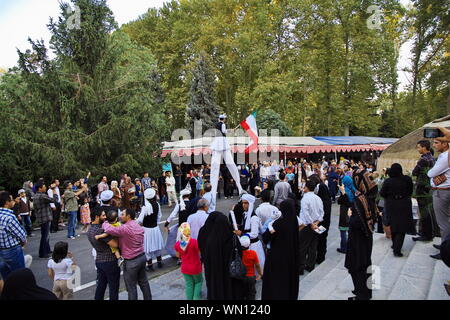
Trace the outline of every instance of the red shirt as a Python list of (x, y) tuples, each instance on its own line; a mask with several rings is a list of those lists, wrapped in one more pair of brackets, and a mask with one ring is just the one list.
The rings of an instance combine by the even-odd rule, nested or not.
[(196, 239), (191, 238), (187, 247), (184, 251), (183, 249), (182, 251), (179, 240), (174, 246), (175, 250), (180, 253), (180, 257), (182, 262), (181, 267), (181, 273), (191, 275), (196, 275), (202, 273), (202, 267), (200, 257), (200, 251), (198, 247), (198, 243)]
[(246, 268), (247, 272), (246, 276), (249, 277), (254, 277), (255, 275), (255, 265), (260, 263), (257, 255), (255, 251), (253, 250), (243, 250), (242, 253), (242, 261)]

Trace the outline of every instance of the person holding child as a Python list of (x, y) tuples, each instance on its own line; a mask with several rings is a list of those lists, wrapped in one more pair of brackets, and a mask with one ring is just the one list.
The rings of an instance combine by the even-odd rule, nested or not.
[[(111, 224), (109, 225), (116, 228), (121, 226), (121, 224), (119, 221), (118, 216), (118, 212), (115, 210), (110, 210), (106, 212), (106, 220)], [(121, 255), (119, 248), (115, 247), (116, 246), (111, 246), (111, 250), (113, 254), (114, 254), (118, 261), (118, 266), (121, 267), (124, 262), (124, 258)], [(97, 240), (104, 239), (109, 237), (109, 233), (104, 233), (99, 235), (95, 235), (95, 239)], [(118, 241), (118, 239), (113, 237), (114, 240)]]

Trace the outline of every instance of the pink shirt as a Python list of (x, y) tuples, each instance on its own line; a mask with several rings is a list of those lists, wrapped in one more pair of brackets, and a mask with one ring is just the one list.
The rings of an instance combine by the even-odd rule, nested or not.
[(106, 233), (119, 238), (119, 245), (122, 256), (126, 259), (133, 259), (144, 252), (144, 230), (134, 219), (118, 227), (113, 227), (106, 221), (103, 223), (102, 227)]
[(202, 266), (200, 258), (200, 253), (197, 240), (191, 238), (187, 247), (186, 250), (182, 250), (180, 246), (180, 241), (177, 242), (174, 247), (176, 251), (180, 253), (180, 257), (182, 262), (181, 267), (181, 273), (189, 275), (196, 275), (202, 273)]

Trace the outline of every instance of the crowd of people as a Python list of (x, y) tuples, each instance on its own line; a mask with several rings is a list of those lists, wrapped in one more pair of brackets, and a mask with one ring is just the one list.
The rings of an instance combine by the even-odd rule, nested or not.
[[(96, 300), (103, 300), (107, 286), (110, 300), (118, 300), (120, 275), (122, 269), (129, 300), (138, 299), (137, 286), (148, 301), (152, 296), (146, 272), (154, 270), (154, 260), (159, 268), (163, 267), (162, 253), (164, 249), (179, 260), (186, 285), (186, 298), (200, 300), (204, 272), (207, 289), (207, 299), (255, 300), (257, 281), (262, 281), (262, 300), (294, 300), (298, 298), (299, 276), (314, 269), (326, 259), (328, 235), (333, 202), (339, 205), (340, 246), (336, 250), (345, 255), (345, 266), (351, 275), (355, 289), (350, 300), (367, 300), (372, 298), (372, 291), (367, 287), (368, 269), (371, 263), (373, 232), (385, 233), (392, 242), (393, 256), (401, 257), (405, 234), (418, 235), (414, 241), (429, 241), (441, 236), (440, 252), (430, 256), (448, 263), (450, 226), (450, 165), (447, 139), (434, 139), (433, 148), (441, 154), (437, 159), (433, 158), (430, 142), (425, 139), (416, 143), (420, 158), (410, 177), (404, 174), (400, 163), (377, 171), (375, 164), (345, 159), (315, 162), (297, 161), (246, 164), (238, 167), (244, 191), (227, 213), (210, 210), (211, 198), (210, 167), (206, 165), (183, 172), (178, 165), (173, 171), (165, 171), (159, 178), (151, 178), (148, 173), (134, 180), (125, 173), (119, 181), (110, 181), (105, 175), (99, 184), (89, 187), (90, 173), (83, 179), (64, 182), (62, 189), (58, 180), (53, 180), (48, 190), (43, 178), (34, 183), (26, 181), (16, 198), (6, 191), (0, 193), (0, 271), (4, 280), (3, 298), (19, 297), (18, 285), (26, 279), (38, 298), (71, 299), (73, 292), (68, 283), (76, 263), (67, 242), (58, 242), (51, 251), (49, 243), (49, 233), (59, 232), (67, 222), (67, 239), (78, 239), (77, 226), (79, 220), (93, 248), (97, 273)], [(39, 258), (49, 259), (48, 274), (54, 281), (53, 294), (37, 286), (33, 275), (25, 266), (22, 247), (33, 234), (32, 221), (41, 231)], [(235, 182), (224, 167), (219, 176), (218, 197), (234, 198)], [(174, 208), (166, 221), (161, 221), (163, 204)], [(418, 226), (413, 215), (413, 198), (418, 201)], [(165, 242), (159, 226), (162, 222), (169, 236)]]

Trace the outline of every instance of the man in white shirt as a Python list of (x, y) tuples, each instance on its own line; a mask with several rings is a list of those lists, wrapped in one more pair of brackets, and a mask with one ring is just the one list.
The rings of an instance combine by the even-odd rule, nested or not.
[(62, 205), (60, 192), (59, 188), (59, 184), (60, 184), (59, 180), (54, 180), (50, 186), (50, 187), (47, 192), (48, 196), (51, 198), (55, 198), (57, 202), (53, 203), (50, 203), (50, 204), (52, 211), (53, 219), (51, 223), (50, 230), (51, 233), (55, 233), (60, 230), (58, 226), (59, 222), (61, 213), (61, 209)]
[[(431, 179), (431, 185), (433, 192), (433, 206), (438, 224), (441, 232), (441, 238), (443, 242), (450, 233), (450, 178), (449, 155), (449, 146), (448, 142), (438, 139), (434, 139), (433, 146), (436, 151), (441, 153), (440, 154), (434, 166), (429, 170), (427, 174)], [(432, 258), (441, 259), (440, 254), (431, 255)], [(434, 246), (439, 250), (441, 246)], [(437, 180), (443, 181), (440, 184)]]
[(299, 238), (300, 246), (300, 275), (304, 275), (304, 270), (311, 272), (315, 266), (317, 254), (318, 234), (315, 230), (318, 229), (318, 225), (323, 219), (324, 214), (323, 203), (320, 197), (319, 197), (314, 193), (315, 185), (314, 181), (307, 181), (304, 190), (304, 195), (301, 201), (301, 207), (299, 219), (299, 224), (300, 234)]
[(204, 189), (205, 193), (202, 198), (207, 200), (210, 205), (208, 211), (208, 213), (215, 211), (215, 206), (213, 202), (213, 199), (211, 190), (212, 188), (210, 183), (206, 183), (204, 186)]
[(167, 189), (168, 199), (168, 203), (169, 207), (172, 207), (172, 201), (176, 204), (178, 203), (175, 188), (175, 178), (170, 174), (172, 174), (171, 171), (167, 171), (166, 174), (166, 179), (165, 181)]
[(209, 215), (208, 214), (209, 204), (208, 200), (202, 198), (198, 201), (197, 206), (198, 211), (196, 213), (189, 216), (187, 221), (189, 224), (191, 228), (191, 238), (196, 239), (197, 239), (200, 229), (202, 228), (206, 221)]
[(265, 189), (261, 193), (261, 198), (263, 202), (258, 207), (255, 211), (256, 214), (261, 220), (262, 225), (264, 225), (269, 218), (271, 218), (274, 212), (278, 212), (279, 210), (278, 208), (270, 204), (271, 196), (270, 190)]

